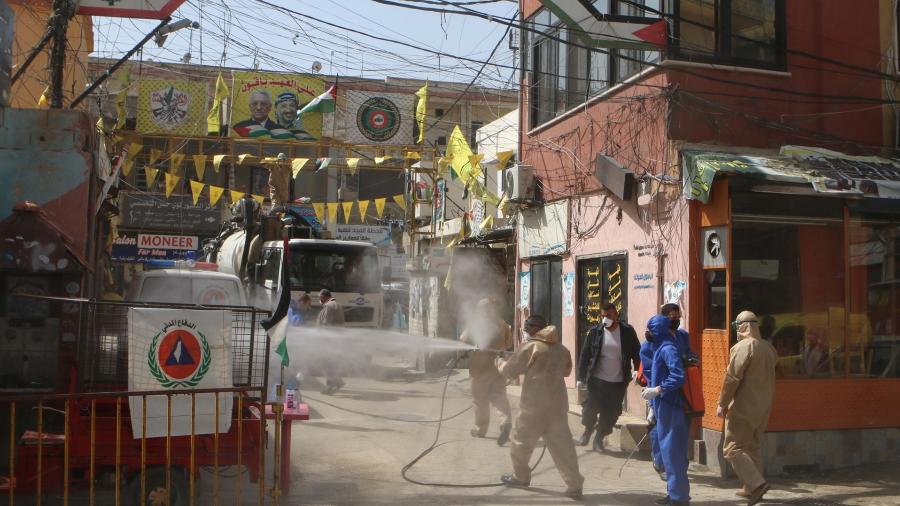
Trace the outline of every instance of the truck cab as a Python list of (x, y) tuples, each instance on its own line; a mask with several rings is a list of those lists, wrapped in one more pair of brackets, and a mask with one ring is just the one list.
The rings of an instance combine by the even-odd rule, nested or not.
[[(292, 300), (297, 301), (303, 293), (309, 293), (313, 304), (310, 317), (319, 311), (318, 291), (326, 287), (344, 310), (345, 327), (379, 328), (382, 322), (383, 304), (383, 295), (381, 283), (381, 272), (376, 248), (368, 242), (318, 239), (290, 239), (289, 244), (290, 250), (288, 272)], [(281, 280), (280, 273), (284, 252), (284, 243), (280, 241), (268, 241), (263, 244), (256, 275), (255, 296), (261, 304), (268, 303), (268, 307), (274, 307)], [(311, 321), (315, 317), (303, 319)]]

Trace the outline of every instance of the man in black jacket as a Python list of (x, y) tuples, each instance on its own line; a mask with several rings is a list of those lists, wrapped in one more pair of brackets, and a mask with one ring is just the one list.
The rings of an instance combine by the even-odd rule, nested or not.
[(587, 387), (588, 395), (582, 406), (582, 423), (586, 429), (576, 443), (580, 446), (587, 445), (593, 432), (598, 431), (594, 440), (594, 450), (603, 451), (603, 438), (611, 432), (622, 410), (622, 405), (628, 382), (632, 379), (632, 369), (636, 370), (640, 362), (640, 345), (634, 327), (620, 321), (616, 307), (610, 303), (604, 303), (601, 314), (602, 323), (590, 329), (582, 344), (578, 367), (577, 384), (580, 389)]

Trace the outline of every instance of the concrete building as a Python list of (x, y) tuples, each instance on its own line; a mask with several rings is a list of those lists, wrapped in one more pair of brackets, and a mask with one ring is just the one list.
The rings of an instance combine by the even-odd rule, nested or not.
[[(779, 350), (779, 378), (764, 451), (768, 473), (803, 468), (821, 469), (895, 459), (900, 442), (900, 412), (892, 398), (900, 385), (900, 310), (896, 270), (900, 240), (900, 162), (896, 161), (895, 57), (897, 53), (896, 18), (891, 2), (874, 0), (855, 4), (852, 17), (841, 3), (798, 1), (748, 2), (684, 0), (669, 2), (591, 2), (599, 15), (650, 17), (643, 24), (658, 20), (660, 5), (669, 30), (666, 47), (588, 49), (538, 0), (522, 0), (524, 70), (521, 83), (521, 164), (532, 167), (537, 180), (536, 195), (522, 206), (518, 219), (518, 321), (538, 312), (561, 325), (563, 343), (578, 355), (585, 332), (599, 321), (600, 303), (612, 300), (639, 333), (664, 301), (681, 303), (694, 348), (702, 357), (706, 412), (694, 437), (706, 443), (698, 459), (720, 468), (721, 420), (714, 415), (730, 347), (736, 338), (728, 325), (742, 309), (752, 309), (762, 318), (764, 333)], [(635, 387), (627, 395), (627, 410), (640, 414), (645, 408)], [(804, 360), (815, 353), (824, 358), (816, 365)]]

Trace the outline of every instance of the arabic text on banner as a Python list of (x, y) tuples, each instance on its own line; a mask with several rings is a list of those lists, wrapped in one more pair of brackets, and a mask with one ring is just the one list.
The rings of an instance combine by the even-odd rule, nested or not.
[(234, 137), (263, 138), (306, 140), (322, 138), (323, 113), (308, 113), (297, 119), (296, 112), (324, 91), (327, 83), (320, 79), (303, 75), (236, 71), (233, 74), (231, 114), (229, 136)]

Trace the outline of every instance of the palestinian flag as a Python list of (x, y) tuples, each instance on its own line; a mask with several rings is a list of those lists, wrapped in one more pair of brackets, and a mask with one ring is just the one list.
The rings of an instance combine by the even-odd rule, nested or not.
[(296, 113), (298, 118), (305, 113), (317, 112), (326, 113), (335, 112), (336, 87), (332, 85), (329, 89), (308, 103), (300, 110)]
[(235, 126), (234, 129), (241, 137), (249, 137), (254, 138), (270, 136), (271, 132), (262, 125), (258, 124), (252, 124), (252, 125), (241, 127)]
[(271, 130), (270, 134), (273, 139), (295, 139), (294, 134), (290, 130), (283, 128), (279, 127)]

